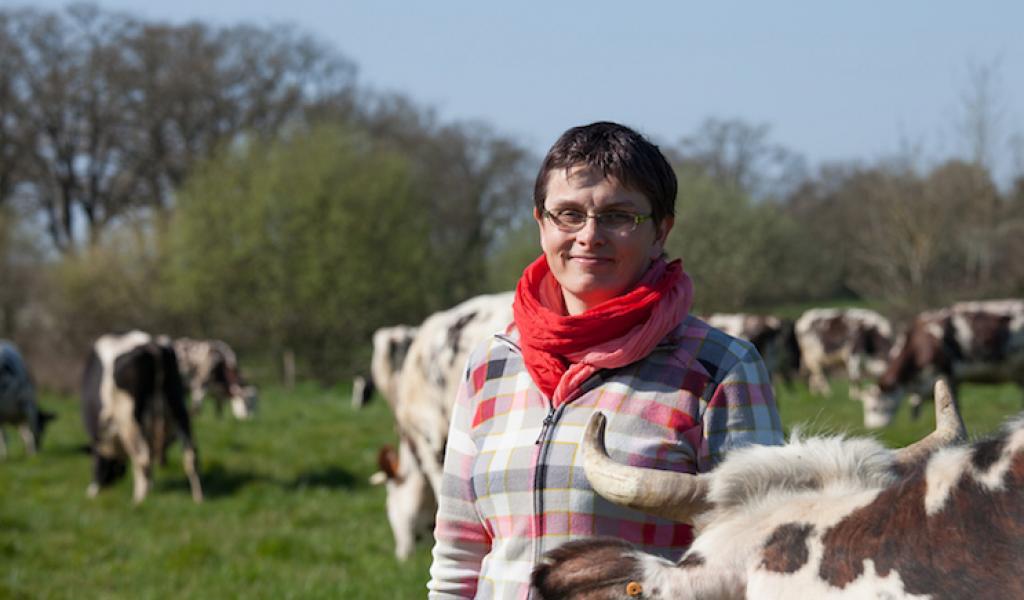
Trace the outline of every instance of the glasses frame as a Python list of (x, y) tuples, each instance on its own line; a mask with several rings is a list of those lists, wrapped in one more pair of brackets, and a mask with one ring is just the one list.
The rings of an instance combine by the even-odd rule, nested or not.
[[(594, 219), (595, 226), (607, 232), (629, 234), (635, 232), (641, 223), (652, 218), (653, 214), (634, 214), (627, 211), (618, 210), (601, 213), (583, 213), (585, 217), (582, 223), (577, 226), (570, 225), (560, 220), (557, 215), (545, 208), (542, 213), (544, 217), (548, 218), (557, 229), (565, 233), (577, 233), (586, 227), (586, 224), (589, 219)], [(602, 217), (611, 213), (628, 214), (632, 216), (633, 220), (632, 224), (622, 229), (612, 229), (602, 223)], [(584, 211), (573, 211), (582, 213)]]

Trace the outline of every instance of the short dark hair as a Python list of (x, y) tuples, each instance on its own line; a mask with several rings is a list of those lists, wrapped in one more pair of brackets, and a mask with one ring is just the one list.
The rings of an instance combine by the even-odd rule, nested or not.
[(674, 216), (678, 184), (674, 171), (658, 147), (630, 128), (616, 123), (603, 121), (571, 128), (561, 135), (545, 156), (536, 179), (534, 189), (534, 202), (538, 211), (543, 211), (549, 173), (555, 169), (567, 169), (581, 164), (600, 171), (605, 178), (612, 177), (625, 187), (643, 194), (651, 202), (653, 222), (660, 223), (665, 217)]

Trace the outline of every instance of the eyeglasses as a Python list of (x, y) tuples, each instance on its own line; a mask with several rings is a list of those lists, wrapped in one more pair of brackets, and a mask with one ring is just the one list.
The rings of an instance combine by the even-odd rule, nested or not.
[(581, 211), (569, 209), (557, 210), (553, 212), (544, 209), (543, 214), (561, 231), (568, 233), (574, 233), (583, 229), (588, 219), (594, 219), (597, 227), (607, 232), (623, 234), (634, 232), (639, 224), (653, 216), (649, 214), (645, 215), (622, 211), (610, 211), (593, 214), (589, 214)]

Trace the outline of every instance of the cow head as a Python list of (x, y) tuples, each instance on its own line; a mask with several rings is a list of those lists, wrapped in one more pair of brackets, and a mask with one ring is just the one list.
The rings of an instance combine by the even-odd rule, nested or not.
[(235, 384), (230, 387), (230, 401), (232, 413), (236, 419), (245, 420), (255, 416), (258, 406), (258, 389), (253, 385)]

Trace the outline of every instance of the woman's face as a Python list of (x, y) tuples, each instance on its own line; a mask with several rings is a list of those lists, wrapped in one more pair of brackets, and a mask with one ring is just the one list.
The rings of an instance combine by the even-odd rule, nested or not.
[[(568, 313), (572, 315), (579, 314), (600, 303), (629, 291), (648, 269), (651, 261), (662, 254), (664, 243), (674, 221), (666, 216), (657, 228), (651, 219), (644, 220), (632, 231), (614, 232), (598, 226), (595, 219), (588, 219), (581, 230), (571, 233), (562, 231), (548, 218), (535, 209), (534, 216), (540, 228), (541, 245), (552, 273), (562, 288)], [(643, 194), (623, 187), (614, 179), (606, 178), (598, 171), (584, 165), (577, 165), (568, 170), (556, 169), (549, 171), (544, 209), (553, 213), (570, 210), (593, 215), (613, 211), (626, 212), (638, 215), (650, 215), (652, 206)]]

